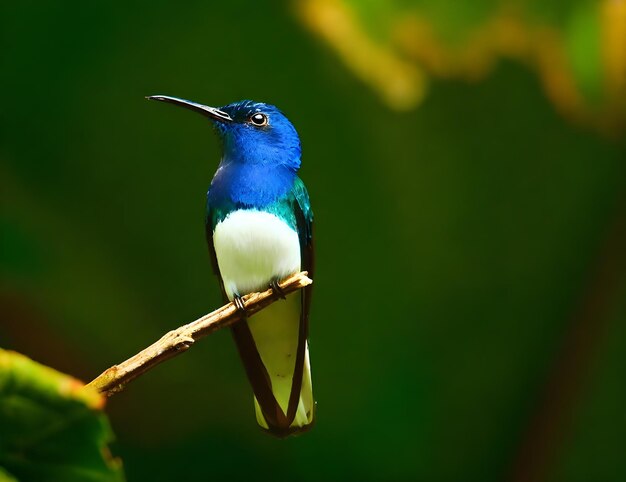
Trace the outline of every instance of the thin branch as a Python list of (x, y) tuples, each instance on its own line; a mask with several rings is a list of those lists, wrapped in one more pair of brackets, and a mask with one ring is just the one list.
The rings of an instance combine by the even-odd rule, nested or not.
[[(191, 347), (196, 340), (220, 329), (233, 324), (241, 319), (241, 314), (232, 302), (196, 320), (169, 332), (156, 342), (127, 360), (106, 370), (87, 385), (108, 396), (123, 390), (128, 382), (145, 373), (160, 363), (182, 353)], [(271, 288), (263, 292), (257, 292), (245, 295), (243, 299), (248, 316), (252, 315), (265, 308), (279, 299)], [(311, 284), (312, 280), (307, 277), (308, 272), (304, 271), (290, 276), (281, 281), (279, 285), (284, 294), (292, 293)]]

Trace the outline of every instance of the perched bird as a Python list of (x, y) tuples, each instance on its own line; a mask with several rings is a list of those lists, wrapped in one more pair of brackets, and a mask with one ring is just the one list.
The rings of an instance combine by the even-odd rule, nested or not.
[[(245, 312), (242, 296), (251, 292), (272, 288), (283, 297), (277, 282), (288, 275), (305, 269), (312, 276), (313, 267), (312, 214), (308, 193), (297, 173), (301, 163), (301, 146), (297, 132), (289, 120), (275, 106), (246, 100), (215, 108), (175, 97), (156, 95), (147, 98), (174, 104), (202, 114), (212, 122), (222, 142), (223, 154), (207, 193), (206, 234), (214, 270), (219, 279), (225, 300), (234, 301), (238, 308)], [(307, 430), (313, 424), (315, 403), (313, 398), (308, 347), (308, 322), (312, 290), (308, 287), (286, 297), (286, 302), (275, 303), (257, 314), (234, 325), (232, 332), (255, 396), (256, 417), (260, 426), (269, 432), (280, 437)]]

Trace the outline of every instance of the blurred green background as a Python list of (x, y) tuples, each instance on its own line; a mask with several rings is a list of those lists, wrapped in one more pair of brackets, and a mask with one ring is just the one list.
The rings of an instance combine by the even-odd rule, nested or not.
[(7, 2), (0, 7), (0, 190), (2, 205), (0, 212), (0, 344), (86, 381), (157, 339), (165, 332), (221, 305), (217, 281), (212, 275), (203, 232), (205, 194), (219, 159), (219, 143), (204, 120), (188, 112), (144, 100), (145, 94), (169, 94), (216, 106), (246, 98), (277, 104), (297, 126), (303, 145), (302, 177), (308, 186), (315, 214), (317, 259), (310, 345), (318, 421), (311, 433), (278, 441), (257, 430), (250, 389), (227, 330), (203, 340), (192, 351), (153, 370), (110, 400), (107, 407), (117, 439), (112, 451), (122, 457), (128, 481), (203, 480), (472, 480), (626, 481), (626, 272), (624, 99), (626, 90), (626, 2), (621, 0), (553, 2), (484, 0), (461, 4), (435, 1), (173, 2)]

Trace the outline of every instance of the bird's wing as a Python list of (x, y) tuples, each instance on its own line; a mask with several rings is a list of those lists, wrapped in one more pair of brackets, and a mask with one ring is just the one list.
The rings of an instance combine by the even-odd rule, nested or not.
[(223, 300), (226, 304), (229, 301), (224, 288), (224, 284), (220, 272), (213, 240), (213, 234), (215, 226), (217, 222), (218, 213), (216, 209), (210, 205), (207, 200), (205, 226), (205, 232), (212, 268), (214, 273), (218, 279), (219, 282)]
[[(304, 184), (297, 176), (291, 193), (298, 235), (300, 240), (301, 260), (301, 269), (308, 272), (308, 277), (313, 278), (314, 272), (313, 220), (313, 216), (308, 193)], [(301, 290), (301, 307), (299, 331), (298, 345), (287, 415), (289, 421), (293, 420), (298, 406), (302, 387), (307, 346), (309, 319), (312, 291), (312, 284)]]
[(302, 269), (308, 271), (310, 278), (313, 278), (314, 262), (313, 227), (313, 214), (311, 207), (308, 193), (304, 184), (299, 178), (296, 178), (292, 192), (294, 203), (294, 210), (296, 217), (297, 228), (300, 239)]

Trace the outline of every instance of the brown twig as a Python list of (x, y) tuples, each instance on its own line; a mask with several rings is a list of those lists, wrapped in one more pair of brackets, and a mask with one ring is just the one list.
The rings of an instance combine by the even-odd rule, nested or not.
[[(187, 350), (198, 339), (236, 322), (241, 319), (241, 314), (232, 302), (196, 320), (169, 332), (156, 342), (132, 357), (118, 365), (113, 366), (105, 371), (87, 385), (108, 396), (123, 390), (127, 383), (151, 369), (158, 364)], [(243, 296), (247, 315), (252, 315), (265, 308), (279, 299), (271, 288), (263, 292), (256, 292)], [(312, 280), (307, 277), (307, 271), (289, 276), (280, 282), (279, 286), (284, 294), (288, 294), (311, 284)]]

